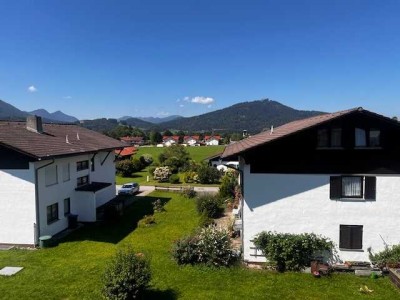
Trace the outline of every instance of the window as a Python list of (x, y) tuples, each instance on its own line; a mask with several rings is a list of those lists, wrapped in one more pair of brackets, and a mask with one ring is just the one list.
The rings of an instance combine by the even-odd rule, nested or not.
[(89, 168), (89, 161), (87, 160), (83, 161), (80, 161), (76, 163), (77, 165), (77, 171), (79, 171), (84, 170)]
[(355, 147), (378, 147), (381, 145), (380, 140), (380, 130), (378, 129), (373, 129), (367, 130), (359, 128), (355, 128)]
[(87, 174), (86, 176), (78, 177), (77, 180), (77, 187), (85, 185), (89, 183), (89, 177)]
[(64, 198), (64, 216), (68, 215), (69, 213), (70, 215), (70, 198), (66, 198), (65, 200)]
[(54, 222), (58, 220), (58, 203), (54, 203), (54, 204), (47, 206), (47, 224), (53, 223)]
[(362, 244), (363, 226), (361, 225), (340, 225), (340, 229), (339, 248), (342, 249), (348, 249), (361, 250), (362, 248)]
[(372, 147), (379, 147), (380, 145), (380, 130), (375, 129), (371, 129), (369, 133), (369, 146)]
[(45, 184), (46, 186), (50, 186), (58, 183), (57, 170), (57, 165), (53, 164), (46, 167), (45, 168)]
[(376, 198), (376, 177), (368, 176), (331, 176), (330, 179), (330, 199), (336, 200), (346, 198), (354, 199), (375, 200)]
[(70, 165), (69, 163), (66, 163), (62, 164), (62, 170), (63, 182), (69, 181), (70, 179)]
[(342, 129), (340, 128), (334, 128), (328, 129), (324, 128), (326, 129), (319, 129), (318, 132), (318, 139), (317, 144), (319, 148), (330, 148), (341, 147), (342, 145)]
[(329, 146), (328, 141), (328, 130), (326, 129), (322, 129), (318, 130), (318, 147), (327, 147)]

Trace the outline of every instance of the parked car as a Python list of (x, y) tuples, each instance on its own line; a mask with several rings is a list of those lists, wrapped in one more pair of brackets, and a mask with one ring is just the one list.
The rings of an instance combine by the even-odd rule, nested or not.
[(127, 183), (123, 185), (122, 186), (118, 191), (118, 195), (129, 194), (133, 195), (134, 194), (139, 192), (140, 188), (139, 184), (137, 183)]

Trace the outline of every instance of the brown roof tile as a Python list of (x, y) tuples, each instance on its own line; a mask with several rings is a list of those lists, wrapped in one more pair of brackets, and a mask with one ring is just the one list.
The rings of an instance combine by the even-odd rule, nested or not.
[(73, 155), (90, 152), (94, 152), (102, 150), (110, 150), (123, 148), (125, 144), (119, 141), (99, 133), (76, 125), (54, 124), (43, 124), (43, 129), (44, 133), (38, 133), (27, 130), (25, 122), (10, 122), (0, 121), (0, 144), (20, 152), (38, 159), (60, 156)]
[(328, 114), (319, 115), (317, 116), (291, 122), (283, 125), (272, 130), (265, 131), (245, 139), (233, 144), (227, 146), (223, 152), (222, 157), (227, 157), (237, 155), (242, 152), (248, 150), (252, 148), (272, 141), (280, 138), (294, 133), (320, 124), (362, 109), (363, 108), (354, 108), (352, 109), (346, 110)]

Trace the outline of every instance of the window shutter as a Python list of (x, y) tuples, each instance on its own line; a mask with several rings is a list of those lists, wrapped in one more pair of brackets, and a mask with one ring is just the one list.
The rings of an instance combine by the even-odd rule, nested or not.
[(365, 199), (371, 200), (375, 200), (376, 198), (376, 177), (375, 177), (367, 176), (369, 177), (365, 177)]
[(347, 225), (340, 225), (340, 231), (339, 248), (347, 249), (350, 249), (351, 247), (351, 227)]
[(330, 199), (340, 199), (341, 197), (341, 189), (342, 191), (341, 182), (341, 177), (339, 176), (331, 176), (330, 179)]
[(362, 244), (363, 226), (361, 225), (355, 225), (351, 226), (351, 239), (352, 243), (351, 244), (351, 249), (362, 249)]

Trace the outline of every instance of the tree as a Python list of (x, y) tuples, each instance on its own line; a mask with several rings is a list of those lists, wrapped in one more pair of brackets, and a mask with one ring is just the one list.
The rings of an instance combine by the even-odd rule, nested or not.
[(156, 144), (161, 143), (162, 141), (162, 134), (161, 136), (160, 132), (156, 131), (152, 131), (150, 134), (150, 142), (155, 145)]
[(173, 133), (169, 130), (165, 130), (163, 134), (165, 136), (173, 136)]
[(202, 184), (211, 184), (216, 183), (220, 180), (221, 176), (221, 175), (220, 171), (216, 168), (209, 166), (206, 164), (201, 164), (197, 169), (197, 173), (199, 182)]
[(165, 149), (159, 156), (159, 160), (162, 165), (170, 167), (171, 171), (175, 173), (178, 172), (179, 168), (183, 168), (189, 161), (190, 160), (190, 156), (188, 152), (186, 150), (184, 146), (180, 145), (172, 145), (172, 146), (165, 148)]

